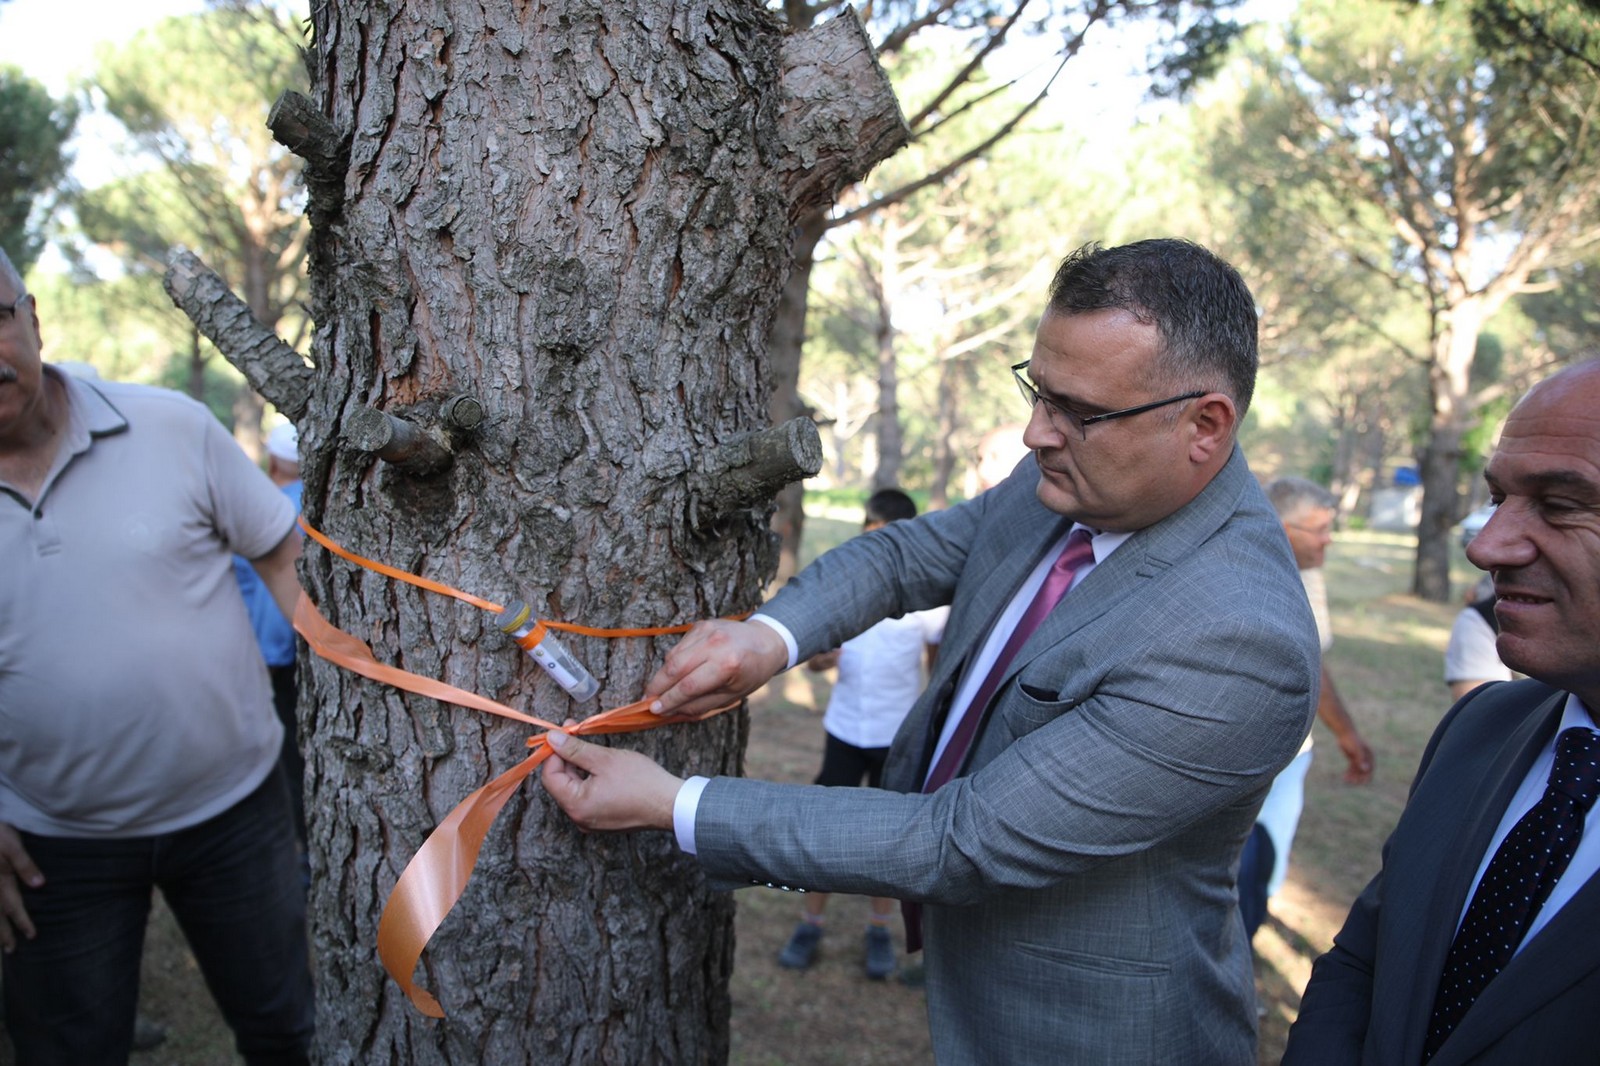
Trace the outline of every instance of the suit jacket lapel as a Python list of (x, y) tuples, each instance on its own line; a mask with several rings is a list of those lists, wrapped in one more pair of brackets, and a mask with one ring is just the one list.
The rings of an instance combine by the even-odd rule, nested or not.
[(1195, 500), (1161, 522), (1135, 533), (1069, 593), (1042, 623), (1012, 661), (1007, 671), (1007, 680), (1048, 649), (1060, 643), (1113, 608), (1136, 590), (1141, 582), (1164, 571), (1210, 537), (1236, 512), (1243, 479), (1250, 477), (1243, 455), (1236, 446), (1229, 460)]
[[(1591, 878), (1485, 988), (1435, 1059), (1435, 1066), (1468, 1060), (1600, 964), (1593, 952), (1572, 950), (1571, 944), (1590, 942), (1600, 920), (1600, 882)], [(1507, 742), (1519, 748), (1474, 828), (1465, 874), (1453, 869), (1451, 876), (1466, 884), (1457, 891), (1456, 916), (1465, 902), (1467, 888), (1513, 795), (1559, 722), (1568, 694), (1560, 691), (1542, 703)], [(1447, 938), (1434, 972), (1441, 972), (1449, 942)]]
[(919, 790), (952, 697), (999, 616), (1043, 554), (1072, 524), (1044, 507), (1036, 498), (1037, 469), (1030, 476), (1015, 473), (1008, 484), (990, 491), (1010, 494), (985, 520), (972, 546), (956, 593), (935, 669), (928, 687), (898, 731), (890, 763), (885, 770), (884, 787), (905, 791)]
[[(1032, 660), (1116, 606), (1135, 591), (1141, 581), (1162, 572), (1216, 532), (1238, 510), (1240, 493), (1251, 475), (1241, 452), (1236, 445), (1227, 463), (1194, 500), (1164, 520), (1133, 535), (1068, 594), (1044, 620), (1008, 664), (996, 697), (1007, 683)], [(967, 661), (976, 652), (1025, 577), (1048, 548), (1072, 525), (1063, 517), (1050, 526), (1034, 521), (1033, 527), (1044, 531), (1031, 539), (1031, 551), (1012, 551), (1009, 558), (995, 558), (993, 573), (984, 578), (979, 593), (983, 609), (962, 616), (983, 618), (983, 625), (972, 629)], [(929, 737), (921, 758), (924, 774), (936, 740), (934, 732), (943, 722), (930, 711), (921, 735)], [(958, 773), (966, 774), (981, 745), (988, 721), (980, 723)]]

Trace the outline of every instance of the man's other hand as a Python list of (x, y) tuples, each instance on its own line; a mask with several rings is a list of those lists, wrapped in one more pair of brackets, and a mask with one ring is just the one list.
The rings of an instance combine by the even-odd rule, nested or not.
[(673, 825), (673, 805), (683, 780), (667, 772), (645, 755), (635, 752), (602, 747), (554, 730), (548, 735), (553, 753), (541, 769), (544, 787), (576, 824), (587, 830), (671, 829)]
[(19, 879), (33, 889), (44, 885), (44, 877), (24, 848), (16, 830), (8, 824), (0, 823), (0, 949), (8, 953), (15, 949), (17, 933), (30, 940), (35, 936), (35, 929), (23, 904), (18, 883)]
[(1371, 748), (1359, 734), (1352, 731), (1337, 738), (1340, 747), (1347, 760), (1347, 767), (1344, 777), (1345, 783), (1353, 785), (1365, 785), (1371, 780), (1374, 766), (1374, 756)]
[(788, 666), (788, 651), (782, 637), (770, 627), (760, 622), (716, 620), (696, 624), (667, 656), (662, 667), (645, 687), (644, 697), (653, 700), (651, 711), (668, 716), (694, 715), (722, 707), (749, 694)]

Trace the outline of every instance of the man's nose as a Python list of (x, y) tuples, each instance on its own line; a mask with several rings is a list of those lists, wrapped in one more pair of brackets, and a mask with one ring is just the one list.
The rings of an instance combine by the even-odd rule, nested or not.
[(1466, 547), (1467, 558), (1474, 566), (1486, 571), (1502, 568), (1526, 565), (1536, 557), (1538, 551), (1527, 534), (1528, 517), (1522, 508), (1513, 504), (1501, 504)]

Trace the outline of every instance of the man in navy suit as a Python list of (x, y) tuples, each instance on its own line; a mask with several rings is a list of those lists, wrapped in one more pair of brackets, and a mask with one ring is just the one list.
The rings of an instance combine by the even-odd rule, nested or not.
[[(1331, 951), (1316, 961), (1286, 1053), (1284, 1064), (1503, 1064), (1595, 1062), (1600, 1055), (1594, 1028), (1600, 1005), (1600, 824), (1593, 823), (1593, 772), (1555, 773), (1567, 745), (1593, 746), (1594, 709), (1600, 708), (1600, 360), (1563, 370), (1535, 387), (1512, 411), (1485, 474), (1497, 511), (1466, 551), (1470, 560), (1493, 577), (1500, 659), (1531, 680), (1488, 684), (1466, 695), (1444, 718), (1425, 751), (1406, 809), (1384, 850), (1383, 868), (1356, 902)], [(1543, 876), (1502, 878), (1520, 833), (1550, 804), (1568, 804), (1578, 842)], [(1452, 947), (1473, 942), (1473, 930), (1491, 910), (1501, 955)], [(1463, 998), (1462, 967), (1485, 966)], [(1525, 899), (1519, 921), (1508, 916), (1506, 898)], [(1543, 886), (1494, 895), (1500, 882)], [(1564, 855), (1543, 843), (1528, 851)]]
[(671, 828), (717, 886), (758, 883), (898, 898), (920, 905), (933, 1048), (940, 1063), (1254, 1064), (1255, 1016), (1250, 954), (1233, 887), (1237, 857), (1270, 781), (1301, 745), (1316, 705), (1319, 659), (1315, 626), (1282, 528), (1235, 444), (1235, 430), (1250, 398), (1256, 368), (1255, 305), (1239, 274), (1207, 250), (1179, 240), (1155, 240), (1075, 252), (1057, 270), (1029, 361), (1012, 369), (1032, 415), (1023, 436), (1033, 453), (1002, 484), (970, 501), (855, 538), (811, 565), (748, 622), (710, 622), (687, 634), (646, 689), (665, 713), (711, 709), (747, 693), (778, 672), (891, 616), (951, 604), (939, 665), (891, 747), (881, 790), (832, 789), (725, 778), (680, 780), (638, 754), (564, 737), (543, 775), (546, 789), (580, 824), (593, 829)]

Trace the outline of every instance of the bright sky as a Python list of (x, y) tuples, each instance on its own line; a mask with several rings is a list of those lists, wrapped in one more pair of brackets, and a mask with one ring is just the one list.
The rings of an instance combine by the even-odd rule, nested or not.
[(90, 68), (95, 47), (99, 42), (125, 40), (141, 28), (168, 16), (201, 10), (202, 0), (0, 0), (0, 64), (15, 64), (59, 96), (66, 90), (69, 78)]

